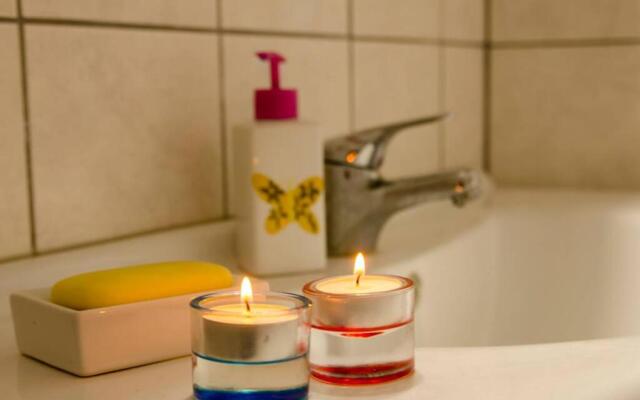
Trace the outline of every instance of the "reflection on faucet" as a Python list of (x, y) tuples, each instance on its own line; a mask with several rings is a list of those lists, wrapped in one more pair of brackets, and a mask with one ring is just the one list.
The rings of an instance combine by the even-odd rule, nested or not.
[(383, 162), (387, 145), (392, 137), (403, 129), (418, 125), (436, 122), (446, 118), (446, 114), (427, 117), (371, 129), (329, 141), (325, 147), (325, 163), (327, 207), (327, 225), (329, 255), (350, 255), (360, 251), (371, 252), (375, 250), (380, 231), (390, 216), (401, 210), (425, 202), (446, 199), (450, 199), (455, 206), (463, 206), (466, 202), (479, 196), (481, 191), (481, 172), (470, 169), (461, 169), (422, 176), (389, 181), (380, 176), (379, 169)]

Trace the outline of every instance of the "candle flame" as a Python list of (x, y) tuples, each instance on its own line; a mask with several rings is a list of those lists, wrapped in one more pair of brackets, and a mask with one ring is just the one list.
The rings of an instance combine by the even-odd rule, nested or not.
[(253, 295), (251, 283), (248, 277), (244, 277), (241, 284), (241, 295), (240, 293), (241, 301), (245, 304), (246, 312), (247, 314), (251, 312), (251, 308), (250, 303), (253, 302)]
[(360, 283), (361, 277), (364, 276), (365, 272), (365, 261), (364, 256), (362, 252), (359, 252), (356, 257), (354, 266), (355, 286), (358, 287)]

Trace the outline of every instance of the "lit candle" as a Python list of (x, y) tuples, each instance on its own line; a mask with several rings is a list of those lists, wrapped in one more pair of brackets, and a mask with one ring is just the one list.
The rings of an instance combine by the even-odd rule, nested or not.
[(410, 279), (399, 276), (366, 274), (364, 255), (359, 253), (355, 260), (353, 274), (320, 279), (306, 284), (302, 290), (313, 302), (311, 335), (313, 343), (310, 356), (312, 376), (329, 383), (350, 384), (359, 384), (384, 382), (408, 375), (413, 369), (414, 338), (413, 331), (414, 286)]
[(358, 253), (355, 260), (353, 275), (347, 275), (323, 279), (317, 282), (315, 287), (318, 291), (330, 294), (365, 294), (382, 292), (394, 290), (403, 286), (403, 278), (385, 275), (365, 275), (366, 270), (364, 256), (362, 253)]
[(244, 277), (240, 291), (223, 291), (199, 297), (192, 301), (192, 346), (194, 357), (193, 379), (195, 397), (209, 399), (230, 392), (250, 392), (254, 394), (276, 392), (291, 399), (306, 398), (308, 382), (309, 301), (304, 297), (291, 294), (273, 292), (253, 294), (249, 279)]
[[(241, 282), (240, 303), (215, 305), (211, 308), (211, 312), (203, 315), (204, 318), (212, 322), (211, 326), (217, 327), (211, 329), (227, 329), (231, 327), (233, 330), (233, 325), (248, 325), (281, 323), (296, 320), (298, 316), (289, 312), (289, 307), (281, 304), (254, 303), (254, 298), (250, 280), (245, 276)], [(218, 328), (218, 323), (232, 325), (229, 327)]]

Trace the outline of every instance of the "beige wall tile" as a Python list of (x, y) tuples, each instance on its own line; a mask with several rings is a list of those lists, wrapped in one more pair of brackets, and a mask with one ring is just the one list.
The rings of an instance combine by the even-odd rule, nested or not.
[(0, 0), (0, 16), (6, 16), (11, 17), (16, 16), (16, 0)]
[(493, 52), (492, 87), (492, 170), (499, 181), (508, 184), (561, 185), (591, 188), (640, 188), (640, 160), (638, 156), (640, 145), (640, 46), (621, 46), (617, 47), (597, 47), (515, 50), (497, 50)]
[(484, 49), (456, 48), (446, 48), (445, 53), (445, 84), (444, 93), (446, 110), (451, 112), (451, 116), (446, 120), (444, 137), (445, 147), (445, 166), (450, 167), (474, 167), (481, 168), (483, 164), (483, 147), (484, 137), (483, 130), (484, 76), (483, 72), (484, 56)]
[(492, 11), (492, 30), (493, 38), (499, 40), (545, 39), (613, 38), (618, 37), (640, 37), (640, 0), (517, 0), (493, 0)]
[(0, 259), (30, 253), (30, 234), (28, 208), (25, 142), (24, 132), (22, 102), (22, 95), (20, 83), (20, 71), (17, 28), (15, 24), (0, 24), (0, 89), (0, 146)]
[(214, 28), (216, 24), (216, 7), (215, 0), (189, 0), (185, 1), (167, 0), (111, 0), (107, 1), (99, 0), (22, 0), (24, 14), (31, 17), (38, 17), (61, 18), (130, 23), (143, 23)]
[(442, 4), (444, 15), (444, 37), (448, 39), (467, 40), (480, 41), (484, 40), (485, 26), (484, 27), (485, 0), (443, 0)]
[[(432, 114), (439, 111), (439, 71), (438, 50), (436, 46), (405, 44), (356, 43), (354, 60), (355, 76), (354, 88), (355, 102), (355, 128), (360, 129)], [(439, 130), (437, 126), (415, 128), (402, 133), (392, 140), (383, 169), (385, 175), (391, 177), (406, 175), (413, 175), (435, 170), (439, 167)]]
[(220, 216), (222, 195), (217, 68), (217, 39), (215, 35), (190, 33), (131, 31), (116, 29), (45, 26), (27, 26), (27, 41), (37, 239), (40, 250), (48, 249), (212, 218)]
[[(229, 169), (230, 175), (233, 162), (232, 141), (233, 127), (254, 120), (253, 97), (255, 88), (266, 88), (270, 86), (268, 65), (257, 58), (255, 52), (267, 49), (280, 52), (287, 60), (280, 68), (282, 87), (298, 89), (299, 119), (317, 122), (320, 133), (326, 138), (347, 134), (349, 122), (347, 46), (346, 41), (293, 38), (277, 38), (271, 37), (224, 35), (225, 102)], [(234, 205), (232, 174), (229, 183), (230, 206)]]
[(347, 28), (347, 9), (346, 0), (222, 0), (223, 27), (228, 28), (258, 30), (295, 31), (333, 33), (345, 33)]
[(427, 38), (438, 38), (440, 30), (440, 0), (354, 0), (353, 11), (354, 31), (355, 35), (397, 36)]
[(359, 129), (396, 121), (403, 119), (423, 116), (427, 113), (434, 113), (438, 111), (438, 82), (439, 76), (438, 47), (429, 45), (374, 43), (356, 43), (354, 57), (355, 79), (355, 126)]

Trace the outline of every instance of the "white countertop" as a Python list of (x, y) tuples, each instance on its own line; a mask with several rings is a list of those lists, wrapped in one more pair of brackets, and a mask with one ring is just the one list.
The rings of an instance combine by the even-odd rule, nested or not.
[[(605, 400), (640, 400), (640, 337), (577, 342), (504, 347), (424, 348), (416, 350), (416, 373), (412, 377), (393, 383), (354, 389), (330, 386), (312, 382), (310, 399), (321, 400), (348, 398), (373, 399), (467, 399), (516, 400), (520, 399)], [(166, 259), (208, 259), (228, 263), (232, 246), (228, 233), (233, 229), (230, 224), (201, 226), (56, 254), (0, 265), (0, 398), (4, 400), (59, 399), (71, 400), (126, 399), (187, 399), (191, 397), (190, 361), (187, 357), (89, 378), (78, 378), (18, 354), (15, 344), (8, 304), (8, 294), (17, 290), (49, 286), (58, 279), (86, 270)]]
[[(425, 348), (416, 350), (416, 372), (413, 376), (394, 383), (358, 388), (343, 388), (312, 382), (310, 399), (327, 400), (351, 398), (374, 399), (503, 400), (561, 400), (637, 400), (640, 396), (640, 338), (564, 343), (560, 344), (477, 348)], [(18, 354), (14, 344), (9, 322), (6, 318), (0, 322), (0, 378), (1, 398), (5, 400), (19, 399), (24, 400), (58, 399), (79, 400), (123, 399), (178, 400), (191, 399), (191, 364), (188, 357), (88, 378), (78, 378)]]

